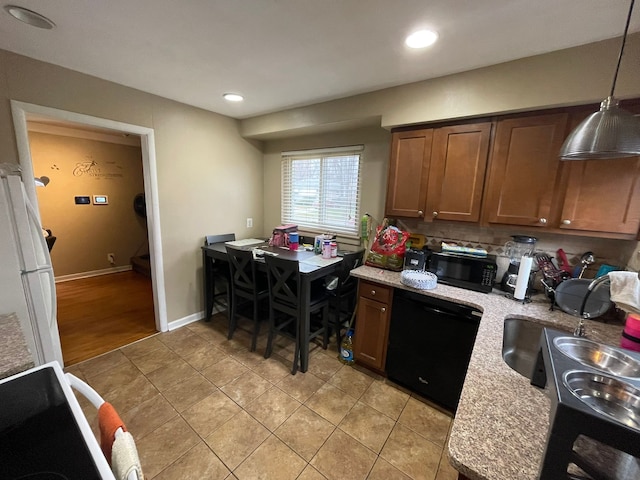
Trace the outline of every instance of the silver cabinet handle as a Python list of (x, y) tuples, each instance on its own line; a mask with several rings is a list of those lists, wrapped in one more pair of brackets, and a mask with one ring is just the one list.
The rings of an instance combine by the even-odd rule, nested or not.
[(433, 217), (437, 217), (438, 216), (438, 212), (437, 211), (433, 211), (435, 212), (432, 212)]
[(418, 213), (418, 215), (422, 217), (424, 214), (425, 213), (421, 210), (419, 210)]
[(544, 218), (540, 218), (539, 221), (540, 224), (545, 224), (547, 223), (547, 219), (543, 217)]
[(382, 307), (381, 310), (382, 313), (386, 312), (386, 308), (384, 307)]
[(371, 290), (371, 294), (373, 297), (376, 293), (376, 291), (375, 290)]
[(571, 220), (567, 219), (565, 219), (561, 222), (565, 225), (569, 225), (571, 224)]

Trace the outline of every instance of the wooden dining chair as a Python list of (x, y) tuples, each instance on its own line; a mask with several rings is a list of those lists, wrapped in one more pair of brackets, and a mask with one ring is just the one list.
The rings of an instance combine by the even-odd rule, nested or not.
[[(229, 312), (231, 305), (230, 267), (227, 261), (214, 261), (210, 259), (211, 265), (211, 270), (213, 281), (213, 286), (212, 299), (214, 307), (217, 305), (223, 307)], [(236, 238), (234, 233), (210, 235), (204, 236), (204, 245), (207, 246), (217, 243), (221, 243), (235, 240)], [(206, 318), (205, 321), (210, 321), (210, 318)]]
[(299, 365), (300, 353), (303, 342), (307, 344), (313, 339), (321, 335), (323, 336), (323, 349), (327, 348), (329, 336), (328, 315), (328, 298), (324, 289), (312, 289), (309, 308), (310, 315), (321, 314), (321, 323), (317, 326), (312, 326), (311, 320), (309, 329), (304, 331), (301, 327), (301, 306), (300, 290), (301, 282), (298, 261), (280, 258), (273, 256), (265, 256), (269, 290), (269, 334), (264, 357), (268, 358), (272, 355), (274, 337), (279, 334), (295, 340), (295, 351), (291, 373), (296, 374)]
[(327, 289), (329, 302), (330, 326), (335, 333), (337, 338), (337, 345), (339, 350), (342, 339), (342, 329), (348, 329), (357, 301), (357, 278), (350, 276), (351, 270), (363, 264), (364, 249), (351, 252), (345, 252), (337, 275), (337, 281), (335, 288)]
[(229, 261), (231, 280), (231, 306), (229, 320), (229, 338), (231, 338), (237, 326), (237, 319), (238, 308), (240, 304), (239, 300), (243, 299), (252, 303), (252, 318), (254, 325), (251, 345), (250, 350), (255, 351), (260, 329), (260, 323), (259, 312), (260, 302), (267, 299), (269, 295), (267, 280), (263, 273), (257, 271), (252, 251), (234, 248), (227, 245), (226, 250)]

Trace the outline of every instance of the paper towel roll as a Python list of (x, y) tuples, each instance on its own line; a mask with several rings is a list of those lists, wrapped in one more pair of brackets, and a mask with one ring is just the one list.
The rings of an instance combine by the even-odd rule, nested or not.
[(519, 300), (524, 300), (525, 298), (528, 286), (530, 273), (531, 271), (533, 261), (533, 257), (527, 256), (522, 256), (520, 264), (516, 284), (514, 295), (514, 299), (515, 298)]

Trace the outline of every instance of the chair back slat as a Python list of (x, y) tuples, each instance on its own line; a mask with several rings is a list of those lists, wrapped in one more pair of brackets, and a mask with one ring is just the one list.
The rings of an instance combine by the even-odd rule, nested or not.
[(267, 267), (270, 297), (271, 301), (278, 303), (283, 303), (292, 306), (297, 307), (299, 303), (299, 297), (298, 295), (300, 282), (300, 278), (297, 260), (291, 260), (283, 259), (273, 256), (265, 256), (265, 260)]
[(231, 276), (234, 286), (249, 291), (253, 291), (256, 286), (256, 270), (252, 252), (248, 250), (237, 249), (227, 245), (226, 249), (229, 261), (231, 272)]
[(211, 245), (217, 243), (221, 243), (231, 241), (236, 241), (235, 233), (230, 233), (226, 234), (209, 235), (205, 236), (204, 243), (205, 246)]
[(363, 263), (364, 250), (360, 248), (360, 250), (352, 252), (348, 252), (344, 253), (342, 262), (341, 263), (341, 268), (338, 274), (339, 281), (339, 285), (341, 286), (354, 281), (353, 277), (350, 277), (350, 271), (359, 266)]

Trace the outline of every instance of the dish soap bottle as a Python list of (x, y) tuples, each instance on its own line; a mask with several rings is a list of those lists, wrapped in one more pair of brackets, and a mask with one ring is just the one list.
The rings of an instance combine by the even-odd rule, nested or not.
[(352, 338), (353, 334), (353, 330), (349, 329), (343, 339), (340, 346), (340, 354), (339, 358), (341, 362), (345, 364), (350, 365), (354, 364), (353, 349), (353, 343)]

